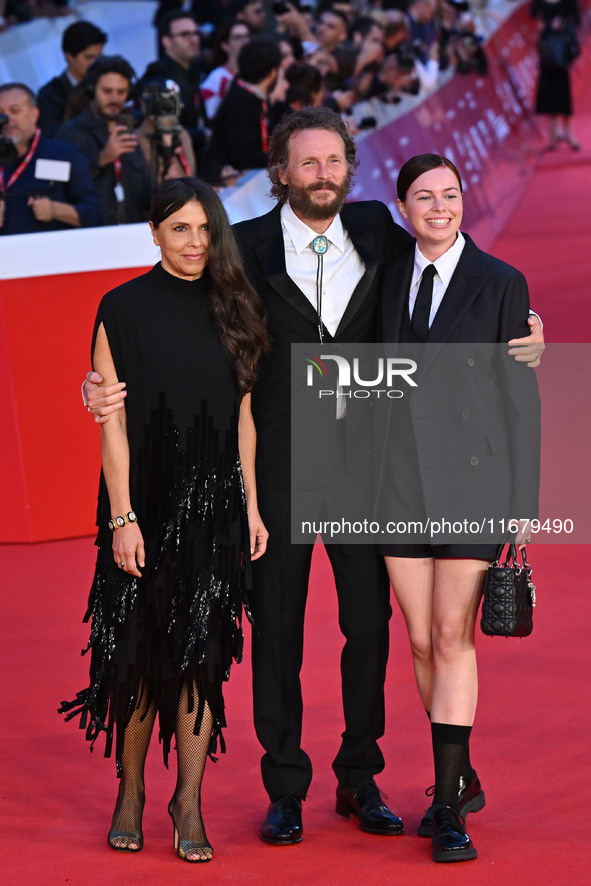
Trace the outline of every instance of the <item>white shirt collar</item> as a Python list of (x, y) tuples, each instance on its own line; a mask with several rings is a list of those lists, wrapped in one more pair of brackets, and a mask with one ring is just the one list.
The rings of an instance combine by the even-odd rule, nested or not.
[(438, 275), (446, 290), (447, 289), (459, 260), (465, 244), (465, 239), (459, 230), (456, 239), (453, 245), (441, 256), (433, 262), (429, 261), (419, 250), (418, 243), (415, 247), (414, 265), (412, 285), (419, 279), (427, 265), (434, 264)]
[[(281, 208), (281, 217), (282, 223), (293, 244), (296, 255), (301, 254), (318, 234), (302, 221), (294, 212), (287, 201)], [(337, 214), (323, 235), (342, 253), (345, 251), (345, 234), (339, 214)]]

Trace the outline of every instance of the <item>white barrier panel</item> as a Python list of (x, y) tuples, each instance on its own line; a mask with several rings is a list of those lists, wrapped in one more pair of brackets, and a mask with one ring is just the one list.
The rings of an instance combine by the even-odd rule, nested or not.
[(139, 78), (149, 63), (157, 58), (156, 30), (151, 25), (157, 5), (153, 0), (110, 0), (106, 2), (96, 2), (92, 1), (78, 5), (77, 14), (55, 18), (39, 18), (27, 23), (12, 27), (0, 35), (0, 84), (13, 81), (24, 82), (35, 92), (48, 81), (62, 72), (66, 66), (61, 49), (62, 32), (77, 19), (89, 21), (105, 32), (109, 38), (104, 51), (110, 55), (120, 54), (130, 62)]

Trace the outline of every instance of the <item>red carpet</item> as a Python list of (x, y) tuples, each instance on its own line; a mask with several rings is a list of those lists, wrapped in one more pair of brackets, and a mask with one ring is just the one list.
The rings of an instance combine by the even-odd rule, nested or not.
[(345, 882), (423, 884), (573, 884), (585, 882), (591, 854), (584, 808), (591, 775), (586, 728), (589, 724), (586, 679), (589, 672), (587, 582), (583, 577), (588, 555), (586, 547), (532, 549), (539, 597), (534, 634), (524, 641), (480, 638), (481, 699), (473, 741), (473, 755), (486, 791), (487, 808), (469, 818), (470, 832), (479, 851), (479, 861), (451, 867), (435, 866), (430, 859), (429, 842), (413, 835), (427, 801), (422, 792), (432, 781), (428, 729), (414, 686), (406, 638), (399, 613), (393, 615), (388, 687), (388, 723), (383, 746), (388, 766), (379, 780), (393, 806), (405, 819), (407, 836), (386, 838), (367, 835), (334, 814), (334, 779), (329, 765), (342, 727), (338, 683), (339, 642), (332, 584), (323, 551), (319, 548), (310, 602), (304, 678), (306, 709), (304, 744), (313, 758), (316, 774), (305, 808), (305, 837), (301, 846), (280, 848), (263, 845), (255, 834), (266, 803), (258, 772), (259, 751), (252, 729), (248, 663), (235, 668), (227, 691), (228, 753), (205, 771), (204, 815), (216, 855), (212, 865), (195, 870), (174, 856), (166, 805), (173, 789), (173, 772), (164, 770), (156, 743), (148, 759), (144, 850), (137, 856), (116, 854), (105, 845), (116, 789), (113, 761), (103, 759), (99, 746), (91, 756), (79, 731), (56, 716), (57, 702), (85, 684), (87, 661), (76, 656), (86, 640), (86, 627), (79, 625), (93, 566), (92, 543), (87, 540), (0, 548), (3, 588), (1, 798), (3, 883), (46, 886), (149, 882), (161, 886), (174, 882), (284, 884), (340, 884)]
[[(148, 758), (145, 848), (138, 856), (115, 854), (105, 843), (116, 792), (113, 760), (104, 760), (99, 744), (91, 757), (81, 734), (56, 715), (57, 703), (85, 684), (88, 661), (77, 656), (87, 639), (87, 628), (80, 624), (94, 562), (93, 543), (88, 539), (58, 543), (0, 547), (3, 607), (1, 648), (1, 880), (12, 886), (94, 886), (100, 884), (243, 883), (295, 886), (355, 884), (527, 884), (563, 886), (587, 882), (591, 860), (587, 804), (591, 773), (589, 749), (588, 547), (537, 545), (531, 549), (539, 598), (533, 637), (519, 641), (479, 637), (481, 692), (472, 753), (487, 795), (487, 808), (469, 818), (469, 831), (480, 854), (477, 862), (437, 867), (430, 859), (430, 842), (414, 835), (427, 801), (422, 792), (432, 781), (428, 726), (416, 694), (404, 629), (398, 612), (394, 612), (387, 692), (389, 717), (383, 745), (387, 766), (379, 781), (395, 810), (405, 818), (406, 836), (386, 838), (367, 835), (334, 814), (334, 780), (330, 767), (342, 727), (338, 675), (339, 639), (333, 587), (322, 549), (318, 549), (310, 598), (304, 683), (306, 707), (304, 744), (313, 758), (316, 774), (304, 811), (305, 838), (301, 846), (280, 848), (263, 845), (255, 835), (266, 805), (258, 768), (259, 752), (251, 722), (250, 668), (247, 661), (234, 669), (226, 696), (229, 723), (227, 755), (206, 769), (203, 813), (216, 854), (212, 864), (195, 869), (174, 856), (166, 805), (173, 789), (173, 772), (165, 771), (155, 742)], [(543, 313), (548, 341), (590, 341), (588, 208), (591, 197), (591, 96), (578, 89), (577, 133), (584, 147), (576, 156), (565, 149), (543, 158), (521, 203), (493, 251), (525, 271), (531, 286), (533, 304)], [(580, 467), (588, 474), (588, 451)]]

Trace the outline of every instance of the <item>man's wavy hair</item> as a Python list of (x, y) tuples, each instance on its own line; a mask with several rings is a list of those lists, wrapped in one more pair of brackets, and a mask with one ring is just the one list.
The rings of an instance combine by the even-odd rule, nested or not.
[(353, 175), (359, 163), (356, 154), (356, 147), (341, 116), (327, 107), (310, 108), (306, 107), (286, 115), (274, 131), (270, 141), (268, 173), (271, 183), (270, 195), (277, 199), (280, 204), (286, 203), (289, 195), (289, 187), (280, 181), (279, 174), (285, 170), (288, 164), (289, 156), (289, 143), (291, 136), (301, 131), (314, 129), (334, 131), (342, 138), (349, 175)]

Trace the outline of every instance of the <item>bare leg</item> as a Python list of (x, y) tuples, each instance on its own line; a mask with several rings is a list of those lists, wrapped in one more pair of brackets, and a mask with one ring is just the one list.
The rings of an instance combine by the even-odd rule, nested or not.
[(433, 649), (435, 672), (431, 710), (432, 722), (471, 726), (474, 720), (478, 690), (478, 685), (475, 643), (475, 625), (487, 564), (485, 560), (458, 559), (436, 560), (433, 605)]
[(116, 805), (113, 816), (111, 830), (108, 837), (109, 845), (114, 849), (131, 852), (141, 850), (143, 843), (141, 828), (143, 810), (145, 798), (144, 777), (144, 766), (155, 717), (155, 706), (151, 705), (147, 712), (136, 708), (125, 730), (123, 750), (121, 758), (121, 777)]
[(209, 748), (212, 728), (212, 714), (206, 703), (199, 734), (194, 734), (198, 697), (195, 685), (190, 699), (188, 689), (184, 686), (180, 696), (175, 730), (176, 736), (178, 774), (175, 792), (169, 808), (175, 827), (175, 846), (180, 857), (190, 862), (203, 862), (210, 861), (214, 851), (208, 842), (201, 816), (200, 797), (202, 780)]
[(435, 672), (433, 659), (432, 636), (432, 617), (434, 570), (434, 560), (430, 558), (416, 558), (384, 557), (393, 591), (404, 618), (409, 636), (418, 691), (426, 711), (431, 711), (432, 692)]
[(431, 818), (433, 858), (437, 862), (469, 860), (476, 857), (477, 853), (465, 829), (464, 820), (460, 814), (459, 784), (466, 758), (471, 729), (475, 714), (478, 690), (477, 667), (474, 640), (476, 619), (487, 562), (473, 559), (436, 560), (433, 602), (433, 651), (435, 667), (431, 721), (432, 740), (435, 772), (435, 785)]
[(549, 127), (549, 142), (547, 146), (547, 150), (554, 150), (558, 145), (561, 135), (558, 129), (558, 117), (555, 115), (548, 115)]
[(564, 134), (567, 141), (572, 150), (580, 150), (580, 145), (572, 131), (571, 123), (572, 117), (568, 116), (563, 118), (564, 120)]

